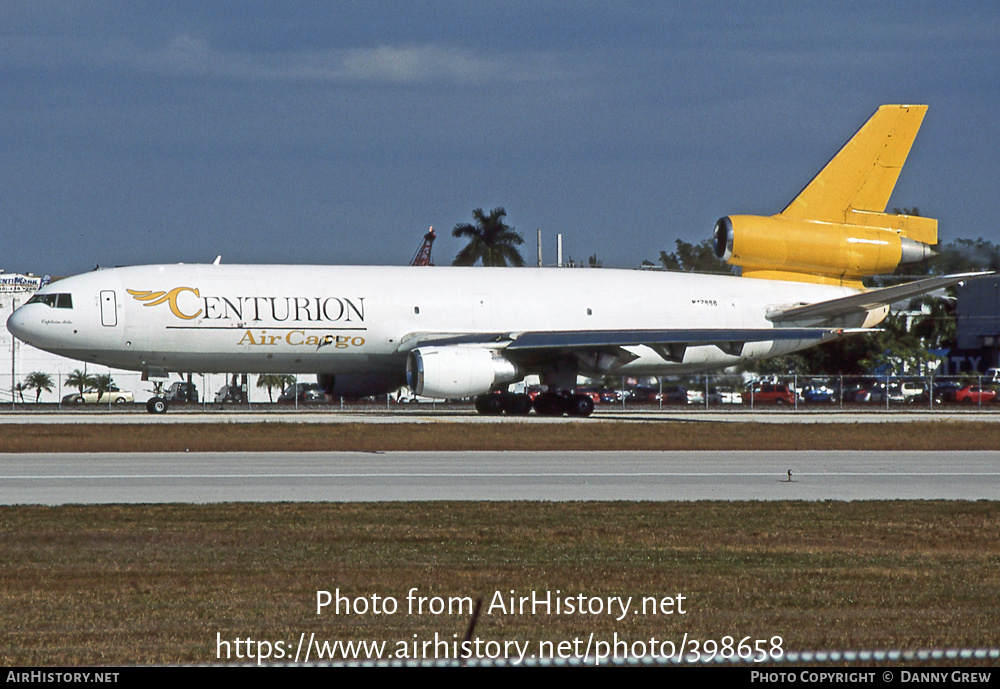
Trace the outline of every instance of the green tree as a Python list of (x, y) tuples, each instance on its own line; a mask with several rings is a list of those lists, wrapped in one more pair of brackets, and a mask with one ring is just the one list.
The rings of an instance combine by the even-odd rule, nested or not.
[(92, 377), (92, 385), (98, 390), (98, 401), (100, 401), (105, 392), (109, 392), (114, 385), (112, 378), (109, 374), (100, 374)]
[(938, 255), (927, 262), (933, 274), (946, 274), (986, 270), (995, 271), (1000, 270), (1000, 246), (981, 238), (974, 239), (959, 239), (939, 247)]
[(24, 403), (24, 397), (23, 393), (29, 387), (23, 382), (17, 382), (14, 387), (16, 392), (19, 397), (22, 404)]
[(928, 313), (920, 316), (914, 320), (910, 330), (917, 337), (929, 348), (949, 348), (955, 346), (957, 337), (956, 300), (939, 298), (925, 298), (921, 303), (928, 305)]
[(282, 390), (289, 385), (295, 384), (296, 380), (295, 376), (288, 374), (262, 374), (257, 377), (257, 388), (266, 388), (268, 393), (270, 402), (274, 402), (272, 391), (275, 388)]
[(524, 265), (524, 261), (517, 247), (523, 244), (523, 239), (519, 233), (504, 223), (507, 212), (502, 207), (493, 209), (487, 216), (481, 208), (473, 211), (474, 225), (466, 223), (457, 224), (452, 232), (454, 237), (468, 239), (468, 244), (457, 255), (452, 263), (457, 266), (471, 266), (479, 262), (486, 266), (511, 266), (520, 267)]
[(799, 351), (778, 357), (756, 361), (746, 369), (764, 375), (776, 374), (783, 375), (839, 375), (852, 376), (877, 374), (906, 375), (926, 375), (928, 365), (938, 360), (937, 356), (927, 350), (936, 344), (920, 337), (916, 322), (910, 332), (906, 330), (906, 316), (899, 314), (890, 314), (878, 327), (882, 332), (846, 336)]
[(39, 403), (41, 392), (52, 392), (53, 382), (50, 376), (45, 373), (36, 371), (29, 374), (24, 381), (27, 388), (35, 389), (36, 393), (36, 403)]
[(95, 382), (94, 377), (87, 374), (85, 370), (82, 371), (78, 369), (67, 375), (64, 386), (74, 388), (82, 395), (84, 389), (93, 386)]
[(928, 364), (938, 361), (940, 357), (932, 354), (928, 351), (926, 344), (915, 332), (906, 330), (905, 316), (898, 314), (890, 314), (878, 327), (883, 330), (871, 337), (873, 351), (867, 356), (858, 360), (858, 364), (868, 373), (876, 373), (890, 375), (923, 375), (928, 373)]
[(711, 238), (696, 244), (691, 244), (678, 239), (675, 241), (676, 251), (669, 254), (665, 251), (660, 251), (659, 262), (664, 269), (672, 271), (726, 274), (731, 274), (731, 267), (720, 260), (715, 254)]

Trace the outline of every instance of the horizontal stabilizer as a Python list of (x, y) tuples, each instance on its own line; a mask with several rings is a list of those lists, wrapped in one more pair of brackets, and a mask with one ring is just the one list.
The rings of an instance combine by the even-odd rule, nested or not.
[(922, 295), (972, 279), (992, 274), (991, 272), (974, 272), (929, 278), (895, 286), (877, 289), (851, 296), (805, 305), (771, 311), (767, 315), (768, 320), (777, 323), (825, 320), (831, 318), (856, 314), (884, 307), (894, 303)]

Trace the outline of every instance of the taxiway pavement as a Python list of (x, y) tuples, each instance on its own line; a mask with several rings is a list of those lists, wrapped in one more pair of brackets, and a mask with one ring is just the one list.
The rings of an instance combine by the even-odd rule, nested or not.
[(324, 453), (120, 453), (0, 454), (0, 504), (202, 503), (250, 501), (579, 500), (680, 501), (703, 500), (882, 500), (907, 499), (1000, 500), (1000, 452), (877, 452), (811, 451), (779, 452), (446, 452)]

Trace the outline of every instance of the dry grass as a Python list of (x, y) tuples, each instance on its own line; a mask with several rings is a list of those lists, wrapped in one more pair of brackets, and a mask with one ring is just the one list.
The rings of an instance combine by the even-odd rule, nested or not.
[(216, 636), (294, 641), (300, 632), (315, 632), (319, 638), (406, 640), (464, 633), (466, 616), (352, 616), (315, 613), (316, 590), (339, 590), (352, 596), (394, 596), (404, 605), (407, 590), (417, 586), (424, 595), (472, 596), (560, 589), (565, 594), (655, 596), (685, 594), (687, 616), (630, 616), (619, 624), (607, 617), (483, 615), (477, 631), (484, 639), (561, 640), (594, 633), (631, 639), (734, 636), (783, 637), (785, 650), (855, 648), (997, 646), (1000, 617), (1000, 506), (989, 502), (876, 502), (866, 503), (602, 503), (233, 504), (201, 506), (0, 507), (0, 587), (0, 664), (47, 665), (214, 662)]
[(411, 424), (308, 424), (286, 423), (239, 424), (98, 425), (86, 424), (7, 426), (0, 439), (0, 452), (141, 451), (334, 451), (453, 450), (778, 450), (993, 450), (1000, 447), (1000, 423), (932, 422), (872, 424), (767, 424), (671, 421), (634, 423), (615, 422), (585, 423), (478, 424), (458, 423)]

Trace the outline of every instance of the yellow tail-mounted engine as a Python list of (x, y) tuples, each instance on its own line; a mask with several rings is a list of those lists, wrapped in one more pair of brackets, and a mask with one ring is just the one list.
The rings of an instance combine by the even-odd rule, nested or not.
[(931, 247), (937, 243), (937, 220), (914, 215), (888, 214), (884, 211), (928, 106), (921, 105), (883, 105), (876, 112), (781, 213), (770, 217), (739, 215), (723, 217), (716, 224), (714, 238), (715, 253), (730, 264), (742, 267), (743, 276), (861, 287), (862, 277), (893, 271), (898, 265), (921, 261), (933, 255)]
[[(730, 264), (742, 267), (743, 276), (859, 286), (862, 277), (893, 272), (898, 265), (920, 262), (934, 255), (930, 245), (936, 243), (936, 220), (914, 216), (866, 213), (866, 219), (881, 221), (879, 225), (860, 225), (792, 219), (780, 215), (768, 217), (739, 215), (723, 217), (715, 224), (714, 247), (716, 255)], [(900, 229), (885, 227), (891, 223)]]

